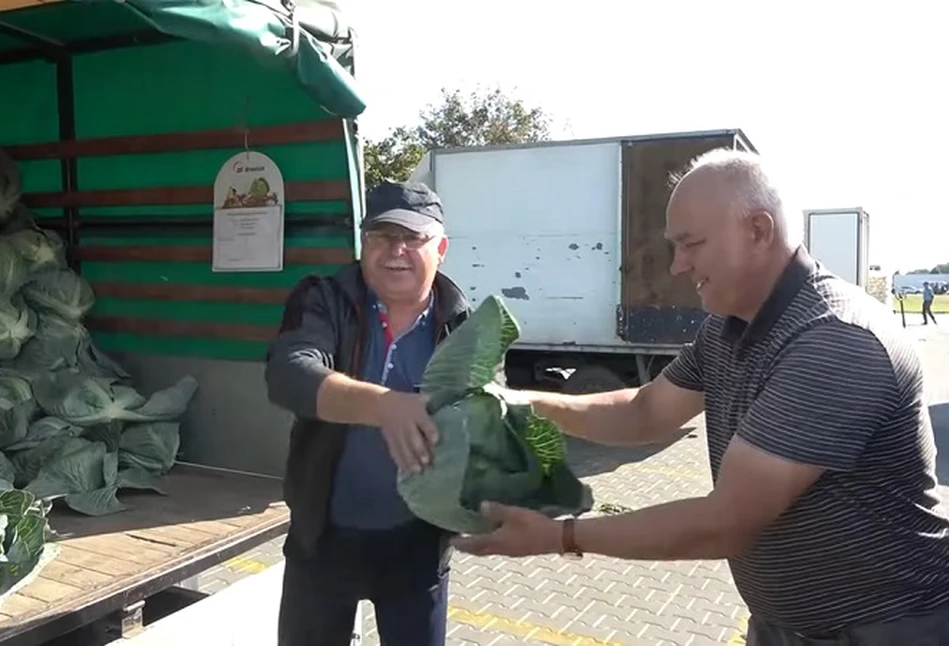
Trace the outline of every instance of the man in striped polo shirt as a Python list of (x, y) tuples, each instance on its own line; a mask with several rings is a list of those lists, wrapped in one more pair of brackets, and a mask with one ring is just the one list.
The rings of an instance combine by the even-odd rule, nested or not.
[(694, 416), (704, 411), (714, 489), (707, 496), (681, 500), (611, 517), (556, 521), (526, 510), (487, 504), (485, 512), (501, 526), (489, 535), (457, 539), (458, 548), (476, 554), (596, 553), (628, 559), (728, 559), (738, 589), (751, 611), (749, 644), (814, 644), (909, 645), (949, 644), (949, 521), (939, 507), (933, 430), (923, 392), (923, 372), (913, 346), (889, 311), (865, 292), (826, 271), (800, 245), (799, 227), (775, 182), (756, 155), (717, 150), (697, 160), (675, 188), (667, 210), (667, 236), (676, 248), (671, 272), (692, 277), (708, 315), (696, 337), (655, 381), (641, 388), (578, 396), (523, 392), (541, 414), (558, 423), (565, 432), (603, 444), (632, 445), (665, 441)]

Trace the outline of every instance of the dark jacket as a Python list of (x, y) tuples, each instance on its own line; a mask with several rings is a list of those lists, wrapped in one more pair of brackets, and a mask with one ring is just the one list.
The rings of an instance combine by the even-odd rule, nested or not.
[[(291, 527), (288, 538), (304, 553), (311, 553), (324, 526), (336, 466), (344, 445), (345, 424), (328, 423), (318, 418), (317, 391), (325, 377), (336, 370), (354, 378), (359, 376), (362, 346), (366, 338), (367, 324), (365, 308), (367, 289), (359, 264), (355, 262), (343, 268), (334, 277), (309, 276), (302, 279), (288, 296), (279, 333), (269, 347), (265, 375), (270, 401), (293, 414), (296, 418), (292, 428), (284, 484), (284, 498), (291, 511)], [(470, 307), (461, 289), (445, 275), (438, 272), (434, 285), (436, 300), (436, 344), (440, 342), (470, 315)]]

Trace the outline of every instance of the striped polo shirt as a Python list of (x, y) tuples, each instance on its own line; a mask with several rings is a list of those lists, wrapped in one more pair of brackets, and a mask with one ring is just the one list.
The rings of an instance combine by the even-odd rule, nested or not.
[(707, 316), (695, 338), (663, 372), (677, 386), (704, 392), (709, 456), (714, 481), (731, 438), (736, 434), (755, 447), (788, 460), (822, 466), (827, 470), (803, 496), (756, 539), (747, 551), (729, 560), (736, 586), (752, 613), (761, 619), (799, 632), (822, 632), (924, 612), (949, 601), (949, 521), (939, 509), (933, 429), (924, 396), (922, 366), (911, 341), (887, 309), (861, 289), (828, 272), (800, 248), (756, 318), (749, 324), (731, 317)]

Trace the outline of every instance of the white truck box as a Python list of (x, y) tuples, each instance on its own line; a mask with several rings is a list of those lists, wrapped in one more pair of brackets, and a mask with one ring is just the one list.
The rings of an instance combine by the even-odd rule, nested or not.
[(815, 209), (805, 211), (805, 244), (811, 254), (832, 272), (850, 282), (866, 289), (869, 281), (869, 215), (862, 207), (835, 209)]
[(694, 334), (704, 315), (690, 279), (670, 276), (671, 248), (664, 238), (665, 208), (672, 188), (671, 174), (684, 169), (692, 158), (718, 147), (754, 150), (740, 130), (711, 131), (436, 150), (427, 152), (411, 179), (429, 184), (443, 200), (450, 245), (443, 270), (462, 287), (475, 307), (489, 294), (501, 295), (522, 327), (522, 335), (507, 359), (508, 379), (526, 385), (552, 378), (561, 382), (568, 373), (573, 381), (597, 382), (597, 387), (641, 383), (654, 375)]

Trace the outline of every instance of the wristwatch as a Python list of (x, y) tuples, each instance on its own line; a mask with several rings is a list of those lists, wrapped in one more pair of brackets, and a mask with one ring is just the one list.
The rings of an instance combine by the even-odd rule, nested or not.
[(580, 550), (576, 543), (575, 536), (575, 517), (570, 517), (562, 521), (562, 536), (561, 555), (566, 558), (573, 560), (578, 560), (583, 558), (583, 554)]

